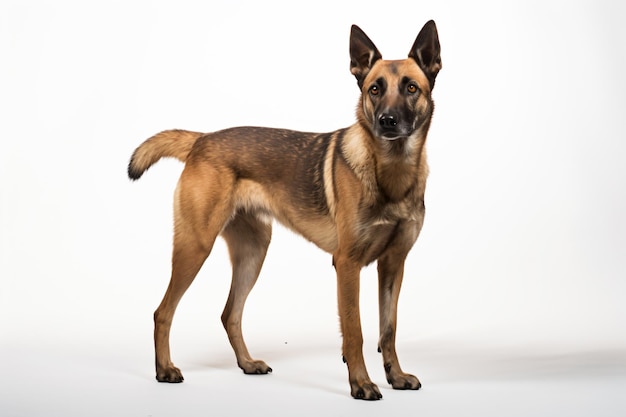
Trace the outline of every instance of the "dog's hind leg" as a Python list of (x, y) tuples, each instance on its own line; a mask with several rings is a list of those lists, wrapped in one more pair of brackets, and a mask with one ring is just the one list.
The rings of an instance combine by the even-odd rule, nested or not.
[(207, 190), (206, 182), (197, 180), (196, 178), (207, 178), (201, 174), (210, 174), (199, 169), (192, 175), (185, 168), (176, 191), (174, 216), (175, 220), (174, 241), (172, 259), (172, 273), (170, 282), (164, 297), (154, 314), (155, 327), (154, 332), (156, 364), (156, 379), (160, 382), (182, 382), (184, 378), (180, 370), (174, 366), (171, 360), (169, 338), (171, 326), (176, 307), (210, 253), (216, 238), (230, 214), (230, 198), (222, 191), (221, 183), (215, 184)]
[(256, 215), (241, 211), (232, 219), (222, 233), (227, 243), (233, 269), (232, 281), (229, 296), (221, 318), (236, 356), (238, 366), (247, 374), (266, 374), (273, 371), (265, 362), (253, 359), (248, 352), (242, 333), (242, 318), (245, 302), (249, 293), (255, 284), (261, 269), (271, 237), (271, 223), (265, 222)]

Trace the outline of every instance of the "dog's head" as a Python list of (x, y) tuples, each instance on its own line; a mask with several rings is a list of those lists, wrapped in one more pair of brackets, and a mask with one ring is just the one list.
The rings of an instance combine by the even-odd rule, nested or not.
[(351, 72), (356, 78), (362, 92), (361, 101), (357, 114), (360, 122), (367, 127), (377, 139), (388, 141), (410, 138), (423, 127), (428, 127), (433, 109), (431, 94), (437, 74), (441, 68), (440, 47), (436, 24), (432, 20), (426, 23), (418, 35), (406, 60), (384, 60), (376, 47), (364, 32), (356, 25), (352, 26), (350, 41)]

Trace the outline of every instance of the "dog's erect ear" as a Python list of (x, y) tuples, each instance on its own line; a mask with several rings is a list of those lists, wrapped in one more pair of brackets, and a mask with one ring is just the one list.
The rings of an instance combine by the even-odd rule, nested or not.
[(440, 54), (440, 46), (437, 29), (434, 21), (430, 19), (424, 26), (419, 33), (409, 53), (409, 57), (415, 60), (429, 80), (431, 91), (434, 86), (436, 77), (442, 66)]
[(382, 56), (374, 44), (364, 32), (357, 25), (352, 25), (350, 37), (350, 72), (356, 77), (359, 87), (362, 88), (365, 77), (376, 61), (380, 60)]

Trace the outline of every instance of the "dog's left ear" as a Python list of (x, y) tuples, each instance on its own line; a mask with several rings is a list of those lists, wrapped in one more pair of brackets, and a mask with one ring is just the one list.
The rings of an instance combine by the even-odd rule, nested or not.
[(419, 33), (409, 53), (409, 57), (415, 60), (429, 80), (431, 91), (434, 86), (436, 77), (442, 66), (440, 54), (440, 46), (437, 29), (434, 21), (430, 19), (424, 26)]
[(352, 74), (356, 77), (359, 87), (362, 88), (364, 80), (370, 70), (376, 61), (382, 59), (382, 56), (374, 44), (362, 30), (357, 25), (352, 25), (350, 37), (350, 69)]

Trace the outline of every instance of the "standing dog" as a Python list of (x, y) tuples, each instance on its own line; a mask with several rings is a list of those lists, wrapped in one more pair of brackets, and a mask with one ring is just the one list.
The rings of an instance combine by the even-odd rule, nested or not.
[(183, 376), (170, 359), (169, 335), (175, 308), (208, 256), (218, 235), (226, 239), (233, 268), (232, 283), (222, 319), (239, 366), (247, 374), (265, 374), (273, 371), (266, 363), (251, 357), (242, 336), (241, 323), (244, 303), (258, 276), (271, 238), (272, 217), (333, 255), (338, 284), (338, 302), (343, 344), (343, 356), (348, 368), (352, 397), (376, 401), (382, 397), (378, 388), (369, 378), (363, 358), (359, 305), (360, 268), (374, 261), (378, 264), (380, 328), (379, 350), (382, 354), (388, 382), (396, 389), (420, 389), (419, 378), (401, 371), (395, 347), (397, 307), (406, 256), (418, 237), (424, 218), (424, 191), (428, 172), (425, 144), (434, 108), (431, 93), (441, 66), (439, 39), (435, 23), (429, 20), (419, 33), (406, 60), (383, 60), (377, 48), (360, 28), (352, 26), (350, 40), (351, 73), (355, 76), (362, 94), (356, 111), (357, 121), (350, 127), (323, 134), (254, 127), (238, 127), (207, 134), (177, 130), (164, 131), (150, 138), (135, 150), (128, 168), (128, 176), (135, 181), (161, 157), (175, 157), (185, 163), (174, 197), (174, 231), (171, 281), (160, 305), (154, 313), (155, 328), (156, 378), (162, 382), (182, 382)]

